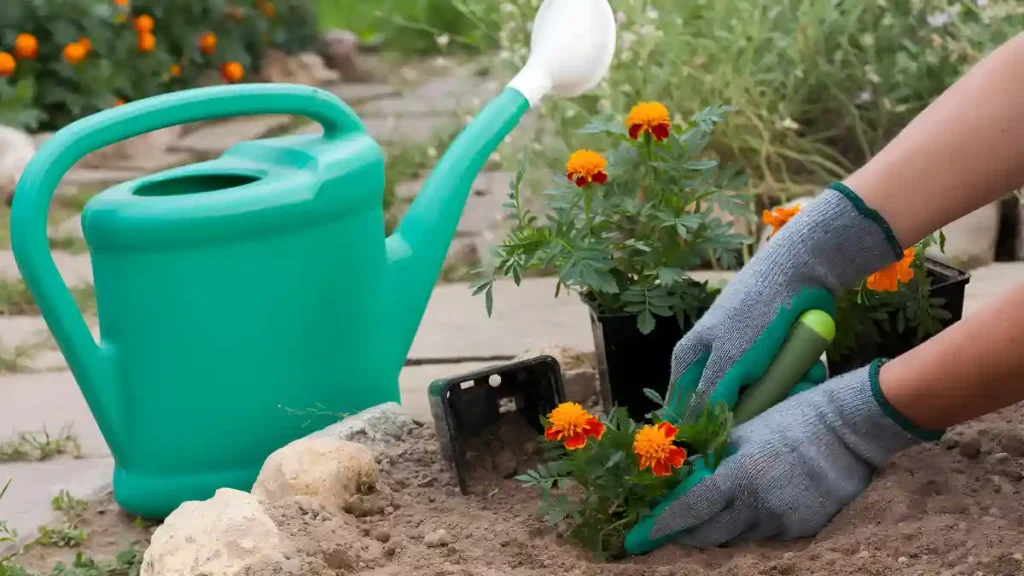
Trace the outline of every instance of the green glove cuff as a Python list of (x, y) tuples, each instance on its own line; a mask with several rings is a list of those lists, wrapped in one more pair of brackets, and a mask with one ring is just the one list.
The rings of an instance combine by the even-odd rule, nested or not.
[(862, 199), (849, 187), (839, 182), (833, 182), (826, 187), (843, 195), (854, 207), (860, 214), (877, 224), (882, 231), (887, 241), (892, 249), (897, 260), (903, 258), (903, 250), (894, 232), (886, 220), (880, 213), (866, 205)]
[(869, 378), (872, 395), (884, 414), (905, 431), (924, 442), (933, 442), (941, 439), (946, 430), (931, 430), (918, 426), (889, 403), (882, 392), (879, 381), (879, 374), (881, 368), (889, 359), (877, 359), (870, 365)]

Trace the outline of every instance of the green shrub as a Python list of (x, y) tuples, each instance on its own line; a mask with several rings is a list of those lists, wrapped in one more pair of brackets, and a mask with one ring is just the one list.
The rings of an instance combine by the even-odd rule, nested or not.
[[(543, 106), (544, 128), (550, 131), (548, 157), (559, 158), (579, 145), (574, 131), (596, 116), (608, 117), (634, 101), (659, 100), (684, 117), (710, 104), (722, 102), (740, 110), (716, 135), (711, 146), (726, 159), (740, 162), (763, 193), (789, 197), (843, 176), (872, 156), (970, 65), (1020, 30), (1024, 6), (1017, 0), (761, 0), (611, 0), (619, 21), (619, 39), (611, 75), (592, 95), (572, 100), (550, 100)], [(540, 0), (502, 3), (499, 61), (511, 70), (523, 64), (528, 50), (528, 29)]]
[[(171, 2), (161, 0), (21, 0), (0, 3), (0, 51), (14, 55), (17, 65), (12, 75), (0, 73), (0, 123), (31, 130), (55, 130), (78, 118), (118, 104), (193, 85), (204, 75), (220, 75), (235, 81), (255, 75), (268, 46), (291, 52), (309, 49), (316, 40), (316, 21), (310, 0), (179, 0)], [(18, 51), (18, 35), (32, 35), (39, 48), (34, 56)], [(217, 44), (212, 51), (202, 52), (198, 41), (203, 34), (213, 34)], [(222, 67), (235, 62), (227, 71)]]

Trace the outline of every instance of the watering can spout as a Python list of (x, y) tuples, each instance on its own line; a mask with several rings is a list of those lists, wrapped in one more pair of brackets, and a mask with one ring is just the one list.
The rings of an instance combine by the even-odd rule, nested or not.
[(394, 232), (387, 240), (387, 250), (391, 271), (390, 279), (393, 295), (392, 324), (388, 327), (397, 331), (395, 356), (404, 359), (412, 342), (433, 288), (438, 279), (472, 185), (489, 157), (530, 107), (530, 103), (520, 91), (510, 87), (487, 104), (454, 141), (437, 164)]

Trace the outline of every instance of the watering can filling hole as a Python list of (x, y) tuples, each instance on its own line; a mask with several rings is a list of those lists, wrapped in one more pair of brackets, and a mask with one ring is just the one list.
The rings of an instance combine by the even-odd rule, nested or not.
[(259, 177), (241, 174), (206, 174), (202, 175), (189, 175), (164, 179), (143, 184), (132, 193), (136, 196), (149, 197), (157, 197), (194, 194), (219, 191), (239, 187), (258, 181)]

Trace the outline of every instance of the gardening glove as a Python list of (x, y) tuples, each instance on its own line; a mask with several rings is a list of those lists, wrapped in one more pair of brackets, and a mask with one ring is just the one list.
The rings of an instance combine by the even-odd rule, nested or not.
[(671, 422), (698, 416), (704, 400), (734, 407), (743, 388), (754, 383), (763, 375), (785, 341), (792, 326), (801, 314), (812, 309), (822, 310), (835, 317), (835, 298), (869, 275), (900, 259), (903, 253), (894, 234), (882, 217), (846, 186), (836, 183), (807, 205), (780, 230), (771, 239), (728, 284), (708, 311), (676, 346), (673, 353), (670, 386), (666, 406), (659, 416)]
[(881, 360), (843, 375), (791, 397), (732, 431), (729, 454), (714, 473), (701, 481), (684, 483), (627, 534), (626, 547), (631, 554), (646, 553), (671, 539), (688, 546), (707, 547), (738, 541), (808, 537), (817, 534), (845, 504), (849, 503), (866, 488), (875, 469), (897, 453), (919, 442), (938, 440), (942, 433), (918, 428), (888, 403), (877, 384)]

